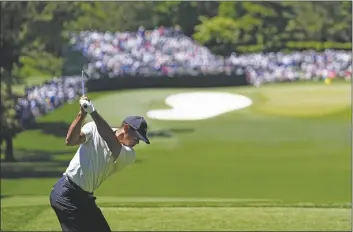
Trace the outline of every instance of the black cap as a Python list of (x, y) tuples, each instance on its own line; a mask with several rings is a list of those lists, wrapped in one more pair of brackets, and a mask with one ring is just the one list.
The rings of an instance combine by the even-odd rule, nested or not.
[(130, 126), (134, 129), (135, 129), (140, 139), (144, 141), (145, 143), (150, 144), (149, 140), (147, 137), (147, 123), (145, 119), (143, 117), (139, 116), (130, 116), (126, 118), (125, 118), (124, 122)]

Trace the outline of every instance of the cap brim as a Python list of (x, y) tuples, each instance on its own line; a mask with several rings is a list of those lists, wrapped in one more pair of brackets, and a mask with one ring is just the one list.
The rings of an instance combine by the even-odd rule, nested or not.
[(150, 144), (150, 142), (146, 136), (144, 136), (136, 130), (137, 133), (140, 139), (144, 141), (145, 143)]

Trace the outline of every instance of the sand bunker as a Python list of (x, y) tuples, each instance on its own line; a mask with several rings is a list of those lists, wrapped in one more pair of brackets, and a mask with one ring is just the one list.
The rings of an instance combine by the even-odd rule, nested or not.
[(166, 98), (166, 103), (173, 108), (171, 109), (164, 109), (152, 110), (146, 113), (149, 118), (161, 120), (200, 120), (215, 117), (228, 112), (241, 109), (249, 106), (252, 104), (252, 100), (246, 97), (241, 95), (228, 93), (224, 92), (195, 92), (191, 93), (183, 93), (171, 95)]

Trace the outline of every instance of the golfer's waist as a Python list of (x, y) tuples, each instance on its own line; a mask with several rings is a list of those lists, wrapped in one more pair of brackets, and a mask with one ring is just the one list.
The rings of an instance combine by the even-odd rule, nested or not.
[(64, 173), (64, 177), (66, 180), (67, 181), (76, 189), (82, 192), (83, 193), (91, 195), (94, 193), (92, 192), (90, 192), (83, 189), (79, 184), (74, 181), (74, 178), (70, 177), (67, 173)]

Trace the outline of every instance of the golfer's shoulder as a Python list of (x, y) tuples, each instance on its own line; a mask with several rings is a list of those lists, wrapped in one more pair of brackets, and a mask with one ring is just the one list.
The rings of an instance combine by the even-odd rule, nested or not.
[(96, 125), (94, 121), (90, 121), (85, 123), (84, 123), (83, 127), (91, 129), (96, 128)]
[(136, 158), (136, 154), (134, 149), (133, 148), (122, 144), (121, 147), (120, 153), (119, 156), (120, 158), (126, 160), (124, 161), (128, 163), (132, 163), (134, 162)]
[(85, 123), (81, 129), (81, 133), (82, 133), (87, 137), (85, 138), (90, 137), (92, 136), (93, 133), (94, 135), (94, 131), (96, 127), (96, 126), (94, 122), (89, 122)]

